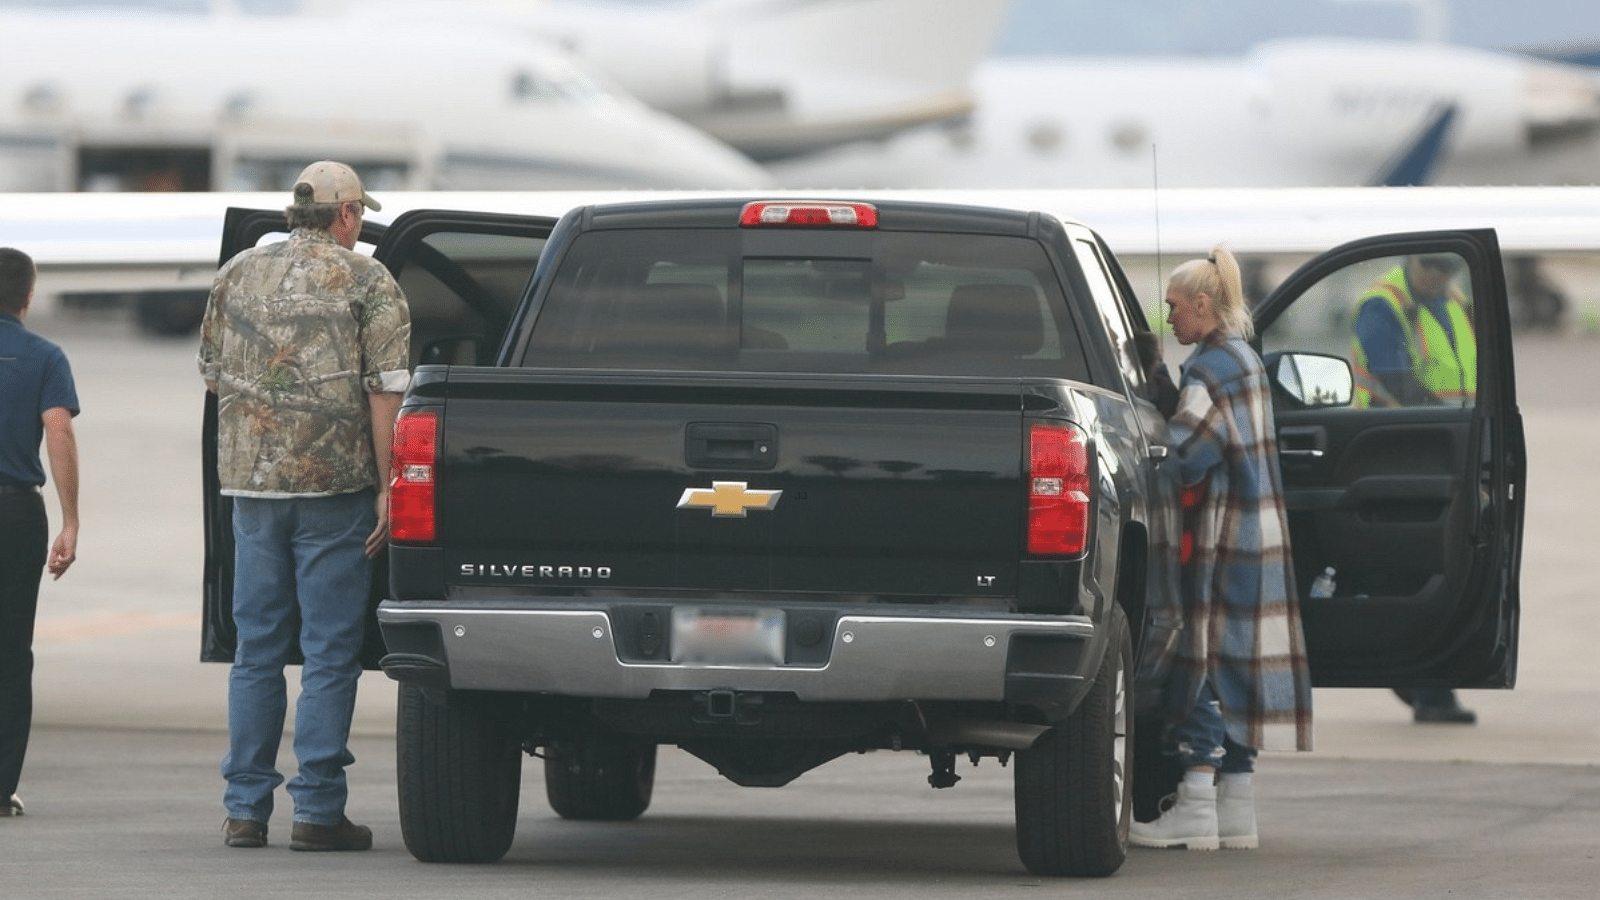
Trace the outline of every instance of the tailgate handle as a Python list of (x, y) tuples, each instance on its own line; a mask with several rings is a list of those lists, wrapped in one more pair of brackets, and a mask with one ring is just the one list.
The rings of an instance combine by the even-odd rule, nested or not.
[(772, 469), (777, 464), (778, 432), (775, 425), (755, 423), (690, 423), (686, 430), (685, 458), (688, 465), (700, 468), (756, 470)]

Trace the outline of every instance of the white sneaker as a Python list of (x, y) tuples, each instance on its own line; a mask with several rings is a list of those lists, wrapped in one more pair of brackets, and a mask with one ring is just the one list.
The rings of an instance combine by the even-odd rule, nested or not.
[(1218, 831), (1221, 847), (1225, 849), (1257, 849), (1259, 844), (1254, 806), (1253, 784), (1223, 784), (1218, 785), (1217, 800)]
[(14, 794), (5, 800), (0, 802), (0, 817), (18, 817), (24, 815), (25, 808), (19, 796)]
[(1213, 786), (1195, 786), (1180, 781), (1174, 802), (1155, 821), (1146, 823), (1134, 822), (1130, 828), (1130, 842), (1136, 846), (1156, 848), (1185, 848), (1189, 850), (1214, 850), (1219, 848), (1219, 834), (1217, 788)]

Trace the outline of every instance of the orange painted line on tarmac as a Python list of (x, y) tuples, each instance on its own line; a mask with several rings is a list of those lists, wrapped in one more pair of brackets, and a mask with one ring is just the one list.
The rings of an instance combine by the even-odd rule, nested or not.
[(192, 627), (199, 625), (202, 618), (196, 614), (163, 614), (157, 615), (136, 612), (108, 613), (73, 618), (45, 620), (35, 623), (35, 642), (57, 642), (107, 636), (123, 635), (177, 626)]

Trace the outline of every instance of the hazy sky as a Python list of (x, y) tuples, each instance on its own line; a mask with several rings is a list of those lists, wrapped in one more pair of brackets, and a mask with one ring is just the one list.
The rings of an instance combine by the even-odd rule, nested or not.
[[(1504, 49), (1600, 43), (1600, 3), (1595, 0), (1126, 0), (1109, 3), (1104, 0), (1014, 0), (1013, 12), (996, 50), (1001, 53), (1140, 54), (1187, 54), (1238, 55), (1264, 39), (1319, 35), (1370, 38), (1415, 39), (1421, 34), (1420, 5), (1444, 10), (1445, 36), (1453, 43)], [(0, 0), (0, 6), (33, 5), (133, 5), (191, 10), (205, 9), (208, 0)], [(233, 0), (240, 8), (252, 11), (276, 11), (294, 7), (295, 0)], [(631, 0), (635, 2), (674, 2), (670, 0)]]
[[(1129, 0), (1119, 3), (1079, 0), (1015, 0), (1011, 21), (998, 49), (1007, 53), (1131, 53), (1237, 55), (1264, 39), (1318, 35), (1367, 38), (1416, 39), (1422, 32), (1417, 0)], [(1445, 37), (1449, 42), (1489, 48), (1507, 49), (1600, 43), (1600, 4), (1592, 0), (1432, 0), (1430, 5), (1443, 11)]]

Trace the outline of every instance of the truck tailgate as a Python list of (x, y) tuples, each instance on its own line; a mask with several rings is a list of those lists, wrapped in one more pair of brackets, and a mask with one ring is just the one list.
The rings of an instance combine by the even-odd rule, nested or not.
[(1021, 397), (1018, 383), (1002, 379), (920, 378), (781, 377), (642, 373), (611, 374), (463, 368), (450, 370), (440, 450), (440, 531), (450, 583), (540, 589), (683, 589), (702, 592), (771, 590), (875, 595), (1004, 597), (1015, 593), (1023, 514)]

